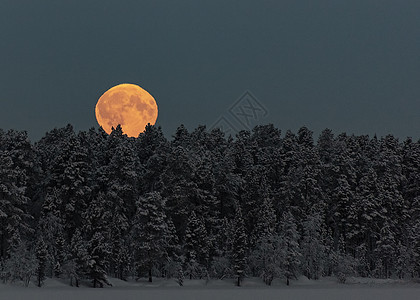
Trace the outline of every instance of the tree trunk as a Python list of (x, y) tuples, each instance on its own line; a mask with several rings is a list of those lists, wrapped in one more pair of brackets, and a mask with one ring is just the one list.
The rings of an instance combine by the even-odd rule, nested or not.
[(149, 268), (149, 280), (147, 281), (152, 282), (152, 270), (153, 269)]

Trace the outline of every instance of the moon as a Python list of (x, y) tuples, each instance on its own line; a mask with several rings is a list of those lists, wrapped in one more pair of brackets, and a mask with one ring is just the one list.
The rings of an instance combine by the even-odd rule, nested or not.
[(124, 83), (115, 86), (106, 91), (99, 99), (96, 105), (95, 110), (96, 118), (100, 126), (109, 134), (112, 132), (112, 128), (121, 125), (123, 132), (131, 137), (138, 137), (140, 133), (144, 131), (147, 124), (155, 125), (158, 114), (158, 108), (155, 99), (148, 92), (137, 85), (133, 84)]

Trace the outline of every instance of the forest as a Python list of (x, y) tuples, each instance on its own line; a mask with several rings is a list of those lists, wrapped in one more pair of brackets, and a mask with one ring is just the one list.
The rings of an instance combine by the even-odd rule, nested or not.
[(47, 277), (64, 279), (73, 287), (85, 283), (97, 288), (109, 284), (109, 276), (125, 280), (147, 280), (151, 282), (157, 277), (173, 279), (181, 286), (186, 279), (225, 279), (239, 286), (248, 277), (258, 277), (269, 286), (277, 277), (289, 284), (301, 274), (314, 281), (324, 276), (335, 276), (342, 283), (350, 276), (385, 278), (418, 279), (420, 275), (420, 141), (407, 138), (402, 141), (391, 135), (383, 137), (360, 135), (335, 134), (327, 128), (314, 140), (313, 133), (306, 127), (284, 133), (270, 124), (241, 131), (234, 136), (227, 136), (219, 129), (208, 130), (204, 125), (189, 131), (181, 124), (169, 140), (159, 127), (148, 125), (138, 138), (127, 138), (119, 125), (109, 136), (101, 128), (78, 132), (70, 125), (52, 130), (37, 142), (31, 143), (25, 131), (0, 131), (0, 279), (4, 282), (22, 281), (27, 285), (32, 281), (41, 287)]

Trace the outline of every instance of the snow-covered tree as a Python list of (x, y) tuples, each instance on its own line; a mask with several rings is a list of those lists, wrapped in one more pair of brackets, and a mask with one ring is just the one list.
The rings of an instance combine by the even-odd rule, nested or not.
[(282, 249), (280, 249), (280, 245), (278, 237), (275, 233), (269, 233), (262, 236), (257, 242), (253, 250), (250, 255), (249, 260), (250, 267), (255, 269), (255, 270), (262, 279), (265, 284), (270, 285), (275, 277), (282, 276), (282, 262), (283, 256)]
[(102, 163), (106, 165), (98, 171), (98, 192), (103, 194), (103, 204), (106, 208), (108, 232), (107, 233), (107, 240), (110, 244), (110, 249), (111, 253), (109, 263), (109, 270), (112, 275), (122, 280), (126, 280), (128, 273), (128, 269), (131, 260), (128, 248), (129, 244), (127, 240), (129, 236), (130, 224), (134, 216), (136, 209), (136, 202), (139, 193), (138, 182), (141, 167), (136, 152), (134, 140), (128, 138), (122, 131), (121, 125), (116, 127), (110, 134), (104, 146), (104, 157), (102, 157)]
[(378, 258), (377, 263), (379, 264), (379, 258), (383, 266), (377, 266), (379, 271), (379, 269), (384, 271), (377, 275), (382, 278), (390, 278), (391, 273), (394, 263), (396, 256), (396, 247), (397, 245), (395, 240), (395, 236), (390, 227), (390, 226), (386, 220), (380, 231), (380, 235), (378, 240), (376, 243), (376, 247), (375, 251)]
[(300, 247), (302, 255), (301, 258), (302, 259), (301, 268), (304, 275), (310, 279), (318, 279), (322, 276), (323, 272), (324, 262), (326, 258), (326, 247), (323, 240), (323, 226), (324, 228), (321, 212), (315, 209), (311, 211), (311, 213), (307, 215), (306, 219), (303, 225), (303, 234), (301, 243)]
[(186, 272), (190, 279), (197, 277), (201, 278), (207, 270), (208, 266), (209, 254), (209, 243), (206, 229), (204, 223), (202, 219), (197, 217), (193, 210), (189, 219), (187, 227), (185, 234), (184, 248), (185, 260), (185, 266)]
[(46, 275), (51, 277), (55, 274), (58, 278), (60, 271), (60, 266), (64, 263), (64, 259), (66, 255), (64, 245), (65, 241), (64, 224), (63, 226), (64, 221), (61, 214), (62, 202), (58, 195), (57, 189), (53, 189), (46, 197), (45, 201), (43, 203), (40, 218), (38, 222), (38, 226), (41, 238), (46, 247), (48, 259), (47, 258), (45, 269)]
[(5, 264), (5, 269), (8, 279), (12, 282), (17, 280), (23, 282), (25, 286), (28, 286), (30, 282), (32, 276), (36, 273), (37, 265), (36, 257), (34, 251), (29, 248), (28, 243), (24, 240), (17, 236), (12, 238), (12, 242), (10, 250), (10, 255)]
[(168, 258), (169, 243), (171, 239), (171, 233), (168, 227), (167, 218), (164, 209), (165, 205), (165, 201), (158, 192), (151, 192), (142, 197), (140, 197), (136, 203), (137, 208), (132, 230), (134, 254), (139, 276), (145, 271), (148, 273), (148, 278), (149, 282), (152, 282), (152, 272), (154, 268), (162, 269), (164, 263)]
[(65, 267), (66, 272), (69, 277), (71, 286), (76, 285), (74, 286), (79, 287), (80, 280), (86, 277), (88, 271), (87, 268), (90, 257), (89, 258), (88, 243), (84, 240), (80, 229), (76, 229), (76, 230), (71, 239), (70, 246), (70, 254), (69, 258), (66, 262)]
[(42, 238), (37, 242), (36, 251), (36, 256), (37, 264), (36, 271), (37, 283), (38, 287), (41, 287), (46, 277), (46, 264), (48, 256), (47, 246), (43, 240)]
[(289, 280), (292, 278), (297, 278), (298, 273), (301, 260), (301, 254), (299, 246), (299, 241), (300, 237), (297, 228), (293, 215), (289, 212), (284, 212), (283, 215), (281, 225), (279, 230), (280, 240), (280, 247), (283, 251), (283, 264), (282, 268), (285, 276), (287, 285), (289, 285)]
[(166, 139), (160, 127), (148, 125), (138, 138), (128, 138), (118, 125), (109, 136), (102, 128), (76, 133), (71, 125), (52, 130), (32, 146), (25, 132), (0, 130), (0, 266), (2, 279), (27, 280), (28, 276), (15, 270), (26, 261), (28, 274), (37, 275), (39, 286), (45, 276), (67, 278), (77, 286), (80, 280), (92, 280), (93, 285), (107, 284), (107, 275), (125, 279), (132, 274), (142, 275), (148, 273), (168, 278), (198, 277), (236, 278), (239, 285), (245, 274), (259, 276), (269, 285), (275, 277), (286, 277), (286, 281), (300, 273), (315, 279), (323, 275), (338, 276), (343, 280), (350, 275), (403, 278), (420, 276), (420, 184), (420, 142), (409, 138), (402, 142), (390, 135), (383, 138), (342, 134), (335, 136), (331, 130), (324, 130), (315, 145), (311, 130), (303, 126), (296, 134), (288, 130), (281, 138), (280, 130), (269, 124), (241, 131), (234, 137), (226, 137), (220, 129), (207, 130), (203, 125), (189, 132), (183, 125), (178, 128), (171, 142)]
[(6, 259), (9, 255), (12, 244), (12, 239), (15, 237), (24, 238), (31, 230), (28, 224), (30, 217), (28, 209), (28, 198), (26, 192), (28, 180), (28, 172), (31, 162), (27, 161), (29, 156), (27, 152), (31, 151), (31, 147), (25, 132), (19, 132), (11, 130), (1, 136), (0, 147), (0, 259)]
[(105, 284), (110, 285), (110, 284), (107, 278), (107, 270), (109, 269), (109, 265), (111, 252), (111, 242), (112, 238), (110, 235), (109, 222), (111, 219), (111, 212), (107, 210), (107, 200), (104, 194), (101, 193), (90, 203), (88, 208), (83, 215), (84, 219), (84, 224), (82, 228), (82, 238), (85, 242), (87, 254), (86, 269), (86, 276), (91, 279), (94, 287), (98, 285), (101, 287)]
[(100, 232), (95, 232), (91, 238), (87, 241), (88, 253), (88, 257), (86, 274), (93, 282), (93, 288), (98, 286), (103, 287), (103, 284), (111, 285), (108, 280), (106, 272), (107, 266), (107, 258), (111, 252), (103, 234)]
[(245, 227), (240, 206), (237, 204), (235, 218), (233, 221), (232, 244), (232, 251), (231, 255), (233, 271), (237, 280), (236, 282), (237, 286), (240, 286), (245, 274), (245, 270), (247, 261), (247, 236), (245, 231)]
[(276, 217), (274, 208), (271, 199), (265, 197), (262, 202), (261, 210), (259, 211), (258, 216), (257, 223), (254, 230), (254, 236), (259, 238), (257, 238), (249, 259), (251, 269), (253, 273), (261, 277), (266, 284), (270, 285), (272, 281), (278, 272), (277, 268), (276, 253), (277, 249), (276, 238)]

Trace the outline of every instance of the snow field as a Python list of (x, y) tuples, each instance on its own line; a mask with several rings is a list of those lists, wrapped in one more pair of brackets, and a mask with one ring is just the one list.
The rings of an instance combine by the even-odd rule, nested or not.
[(292, 281), (288, 287), (281, 281), (275, 280), (272, 286), (266, 286), (257, 279), (245, 279), (243, 287), (238, 288), (233, 285), (231, 280), (217, 280), (211, 281), (206, 285), (204, 281), (196, 280), (186, 280), (183, 287), (178, 286), (173, 280), (157, 280), (151, 284), (145, 281), (136, 282), (132, 281), (126, 282), (115, 279), (111, 279), (113, 287), (95, 289), (85, 286), (78, 288), (73, 288), (62, 282), (49, 279), (41, 289), (32, 284), (27, 288), (17, 285), (0, 285), (0, 300), (11, 300), (74, 300), (123, 300), (136, 299), (159, 300), (163, 299), (180, 300), (230, 300), (234, 299), (249, 300), (254, 299), (263, 300), (267, 299), (316, 300), (333, 299), (342, 300), (377, 300), (416, 300), (420, 299), (420, 285), (415, 283), (392, 280), (382, 280), (358, 278), (350, 278), (348, 284), (339, 284), (332, 278), (324, 278), (318, 281), (311, 281), (301, 276), (298, 281)]

